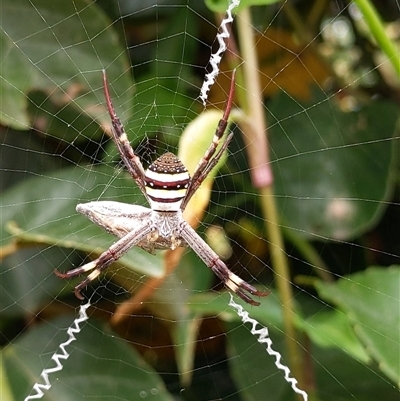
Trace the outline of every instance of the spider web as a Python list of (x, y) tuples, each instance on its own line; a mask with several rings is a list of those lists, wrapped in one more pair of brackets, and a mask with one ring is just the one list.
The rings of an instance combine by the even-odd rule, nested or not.
[[(107, 70), (113, 101), (130, 140), (145, 167), (165, 151), (175, 152), (192, 170), (210, 142), (228, 94), (232, 70), (236, 68), (236, 96), (230, 129), (236, 134), (225, 157), (189, 207), (188, 220), (236, 274), (263, 290), (272, 290), (258, 308), (242, 304), (250, 316), (268, 328), (274, 346), (312, 400), (394, 400), (398, 395), (400, 356), (399, 270), (397, 161), (399, 68), (395, 69), (398, 52), (392, 53), (377, 39), (353, 2), (262, 2), (249, 13), (243, 8), (236, 10), (231, 40), (219, 66), (220, 71), (203, 107), (200, 97), (205, 74), (211, 72), (210, 56), (218, 51), (217, 33), (228, 4), (224, 1), (88, 1), (2, 0), (1, 7), (0, 131), (1, 239), (0, 298), (2, 346), (1, 400), (24, 400), (44, 369), (54, 367), (52, 356), (68, 338), (67, 330), (78, 316), (80, 303), (71, 291), (80, 280), (63, 281), (52, 273), (80, 266), (108, 248), (115, 239), (75, 212), (76, 204), (104, 199), (143, 205), (145, 201), (121, 163), (110, 134), (101, 79), (101, 69)], [(92, 304), (66, 352), (63, 369), (50, 376), (52, 386), (42, 399), (173, 400), (265, 400), (293, 400), (294, 393), (261, 344), (229, 305), (230, 296), (194, 253), (185, 249), (153, 255), (134, 248), (83, 293)], [(389, 42), (398, 44), (400, 35), (400, 4), (386, 1), (378, 10)], [(269, 161), (263, 158), (263, 143), (268, 143)], [(262, 120), (258, 119), (256, 106), (261, 104)]]

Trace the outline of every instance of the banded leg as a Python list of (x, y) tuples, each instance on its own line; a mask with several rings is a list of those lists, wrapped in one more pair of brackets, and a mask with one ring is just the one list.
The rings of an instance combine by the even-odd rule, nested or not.
[(152, 232), (153, 228), (150, 224), (146, 224), (131, 232), (112, 245), (109, 249), (104, 252), (96, 259), (82, 266), (64, 273), (61, 273), (55, 270), (55, 274), (63, 279), (67, 279), (87, 272), (92, 271), (82, 282), (75, 287), (75, 294), (77, 298), (83, 300), (84, 298), (80, 291), (94, 280), (106, 269), (114, 262), (117, 260), (130, 249), (139, 243)]
[(112, 124), (112, 132), (114, 141), (117, 146), (122, 159), (126, 167), (131, 175), (146, 198), (148, 200), (145, 188), (145, 183), (144, 179), (145, 173), (139, 158), (134, 152), (130, 144), (123, 126), (113, 106), (111, 98), (109, 93), (108, 82), (105, 69), (103, 71), (103, 81), (105, 97), (108, 111)]
[(235, 71), (233, 71), (230, 88), (228, 99), (225, 108), (223, 116), (220, 120), (216, 129), (212, 142), (202, 158), (199, 162), (193, 175), (185, 197), (180, 208), (184, 210), (190, 199), (202, 182), (218, 161), (227, 147), (233, 136), (232, 134), (228, 136), (223, 145), (223, 150), (220, 150), (214, 158), (212, 158), (226, 129), (229, 117), (232, 107), (235, 84)]
[(180, 224), (181, 231), (180, 235), (204, 262), (222, 281), (227, 288), (236, 294), (246, 302), (257, 307), (260, 303), (253, 300), (247, 293), (258, 296), (267, 296), (270, 292), (261, 292), (229, 270), (225, 264), (218, 256), (201, 238), (186, 221), (185, 221)]

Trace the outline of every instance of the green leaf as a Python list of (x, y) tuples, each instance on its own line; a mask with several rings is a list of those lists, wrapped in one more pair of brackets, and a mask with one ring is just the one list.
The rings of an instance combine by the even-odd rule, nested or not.
[[(227, 324), (228, 345), (227, 350), (229, 366), (235, 383), (241, 396), (244, 401), (253, 401), (265, 399), (265, 394), (268, 394), (268, 401), (276, 401), (291, 400), (291, 390), (289, 385), (284, 380), (282, 375), (277, 373), (277, 369), (274, 363), (274, 359), (266, 353), (265, 347), (257, 342), (257, 338), (250, 333), (249, 329), (250, 325), (246, 326), (239, 326), (232, 324)], [(273, 338), (273, 349), (278, 350), (282, 353), (282, 339), (275, 335)], [(274, 339), (279, 338), (279, 342)]]
[(71, 268), (71, 258), (66, 258), (65, 252), (56, 247), (48, 248), (41, 246), (33, 246), (30, 248), (21, 250), (11, 255), (0, 262), (0, 271), (2, 291), (0, 291), (0, 309), (4, 317), (26, 316), (32, 314), (36, 314), (39, 308), (55, 296), (66, 283), (53, 274), (54, 269), (58, 269), (61, 271), (67, 270)]
[[(97, 122), (89, 115), (84, 112), (72, 102), (66, 104), (60, 109), (60, 103), (55, 103), (54, 98), (41, 91), (34, 91), (29, 93), (29, 98), (28, 113), (31, 117), (34, 128), (50, 137), (59, 139), (61, 146), (68, 148), (69, 144), (73, 144), (77, 147), (82, 144), (82, 148), (86, 146), (89, 138), (93, 141), (100, 142), (105, 131), (99, 127), (99, 123), (107, 124), (106, 119), (106, 113), (102, 114)], [(78, 153), (75, 148), (70, 152), (78, 157), (82, 157), (82, 153)], [(30, 139), (34, 136), (31, 132), (28, 139)], [(102, 107), (97, 106), (97, 110), (101, 111)]]
[[(374, 369), (359, 362), (352, 358), (348, 354), (337, 349), (330, 349), (313, 346), (311, 358), (313, 366), (307, 365), (308, 358), (305, 358), (303, 369), (308, 372), (314, 370), (315, 380), (315, 387), (319, 389), (317, 394), (309, 394), (310, 399), (318, 399), (326, 401), (348, 401), (361, 400), (366, 401), (387, 400), (394, 400), (398, 395), (398, 390), (393, 386), (388, 386), (385, 377), (381, 377)], [(238, 325), (233, 323), (227, 324), (228, 348), (228, 360), (233, 378), (243, 401), (253, 401), (264, 400), (267, 393), (269, 401), (280, 401), (295, 400), (294, 394), (289, 384), (284, 381), (283, 374), (275, 365), (275, 359), (267, 353), (265, 346), (258, 343), (255, 336), (250, 333), (250, 325)], [(288, 364), (286, 355), (287, 347), (281, 332), (276, 331), (272, 325), (268, 325), (270, 337), (272, 338), (272, 348), (283, 356), (282, 364)]]
[[(53, 386), (44, 395), (43, 400), (53, 400), (74, 401), (91, 399), (141, 399), (149, 396), (152, 400), (167, 401), (172, 401), (172, 397), (168, 393), (161, 378), (125, 340), (120, 339), (106, 328), (100, 327), (91, 320), (89, 324), (83, 324), (81, 332), (75, 335), (77, 340), (65, 348), (70, 355), (67, 360), (60, 360), (64, 367), (62, 371), (50, 374), (49, 379)], [(43, 368), (54, 368), (56, 363), (50, 358), (57, 349), (60, 353), (59, 345), (68, 339), (67, 329), (73, 320), (70, 316), (37, 325), (31, 330), (13, 342), (13, 344), (2, 350), (2, 359), (6, 373), (6, 386), (13, 395), (15, 400), (22, 400), (32, 391), (32, 387), (35, 381), (44, 382), (40, 375)]]
[[(223, 115), (222, 111), (214, 110), (209, 110), (202, 113), (189, 123), (185, 129), (180, 139), (178, 156), (192, 175), (199, 162), (202, 158), (210, 145), (219, 122)], [(227, 152), (224, 152), (217, 164), (211, 171), (205, 180), (213, 180), (218, 172), (219, 168), (226, 163), (227, 157)], [(226, 138), (226, 132), (217, 148), (217, 152)]]
[(179, 320), (174, 322), (171, 334), (173, 341), (175, 354), (179, 372), (181, 376), (180, 381), (183, 387), (190, 386), (190, 384), (194, 370), (194, 363), (195, 353), (199, 328), (201, 324), (201, 319), (197, 316), (187, 313), (183, 316), (181, 316)]
[(370, 358), (354, 332), (347, 316), (338, 311), (326, 312), (319, 311), (319, 312), (304, 320), (304, 324), (302, 328), (307, 334), (313, 343), (321, 347), (334, 347), (344, 351), (354, 358), (366, 364), (370, 362)]
[[(232, 11), (235, 12), (235, 13), (240, 10), (247, 7), (254, 6), (268, 5), (277, 3), (281, 0), (241, 0), (239, 5)], [(206, 5), (211, 11), (221, 13), (225, 12), (227, 10), (227, 6), (228, 4), (226, 0), (205, 0)]]
[[(69, 0), (61, 2), (50, 2), (46, 0), (3, 0), (1, 5), (3, 34), (1, 38), (0, 55), (2, 62), (2, 74), (3, 78), (0, 82), (0, 90), (4, 96), (5, 107), (0, 115), (1, 121), (17, 129), (27, 128), (32, 125), (30, 117), (27, 115), (28, 93), (34, 90), (44, 91), (60, 109), (71, 102), (78, 111), (86, 114), (100, 123), (110, 125), (103, 107), (99, 107), (99, 99), (103, 99), (101, 69), (106, 68), (112, 87), (120, 96), (114, 103), (127, 110), (130, 106), (132, 84), (127, 73), (129, 66), (128, 58), (123, 48), (119, 43), (117, 33), (110, 27), (111, 23), (100, 7), (91, 4), (90, 8), (85, 0)], [(47, 125), (51, 122), (52, 113), (47, 119)], [(41, 104), (37, 102), (36, 107), (43, 110)], [(63, 127), (68, 128), (68, 121)], [(44, 126), (43, 131), (49, 131)]]
[[(54, 173), (24, 181), (6, 192), (0, 200), (0, 208), (2, 212), (2, 225), (0, 231), (0, 244), (3, 248), (11, 244), (31, 243), (53, 245), (84, 251), (88, 253), (97, 255), (106, 250), (115, 241), (115, 237), (111, 236), (79, 214), (75, 210), (76, 205), (87, 201), (106, 200), (111, 200), (129, 203), (144, 204), (144, 198), (130, 177), (125, 173), (117, 177), (114, 168), (104, 165), (92, 168), (78, 166), (66, 169), (60, 172)], [(160, 255), (155, 256), (135, 247), (119, 260), (118, 264), (125, 266), (138, 273), (156, 277), (163, 276), (163, 267)]]
[(396, 155), (393, 137), (398, 116), (397, 106), (381, 100), (370, 103), (356, 111), (344, 112), (339, 107), (338, 100), (334, 98), (326, 99), (325, 93), (315, 94), (309, 104), (300, 104), (284, 93), (280, 93), (268, 104), (269, 112), (268, 118), (273, 171), (275, 180), (275, 190), (282, 219), (298, 234), (308, 238), (317, 238), (347, 240), (360, 234), (377, 222), (383, 211), (394, 186), (393, 163)]
[(199, 314), (191, 310), (188, 306), (189, 298), (195, 290), (200, 292), (206, 290), (209, 286), (210, 279), (213, 274), (204, 264), (194, 252), (188, 251), (183, 256), (180, 261), (178, 268), (166, 276), (161, 286), (154, 294), (152, 301), (149, 305), (153, 310), (154, 314), (171, 322), (167, 327), (173, 340), (175, 356), (182, 386), (189, 386), (193, 375), (196, 341), (200, 324)]
[[(166, 142), (170, 145), (176, 146), (185, 124), (189, 119), (196, 116), (191, 108), (195, 106), (192, 99), (180, 92), (176, 92), (176, 88), (169, 87), (169, 79), (160, 79), (153, 76), (142, 77), (141, 82), (138, 82), (135, 87), (136, 92), (134, 98), (135, 106), (132, 118), (125, 126), (127, 132), (133, 131), (134, 135), (130, 135), (130, 139), (136, 143), (140, 141), (143, 137), (157, 137), (161, 143)], [(160, 138), (160, 134), (166, 136)]]
[(0, 358), (0, 381), (2, 385), (1, 391), (2, 401), (17, 401), (17, 398), (13, 397), (12, 393), (12, 389), (10, 388), (9, 383), (7, 379), (7, 376), (5, 368), (5, 362), (4, 358)]
[(9, 128), (0, 128), (0, 169), (1, 173), (0, 184), (0, 190), (3, 194), (7, 187), (8, 188), (20, 181), (30, 176), (35, 176), (40, 175), (47, 171), (56, 169), (60, 167), (60, 158), (54, 154), (54, 148), (48, 145), (44, 137), (40, 137), (33, 135), (26, 135), (20, 131), (16, 131)]
[(2, 76), (0, 82), (1, 103), (0, 112), (0, 120), (3, 125), (8, 125), (16, 129), (23, 130), (30, 128), (30, 122), (27, 113), (28, 99), (22, 92), (26, 86), (30, 87), (33, 83), (31, 75), (26, 73), (29, 67), (29, 63), (21, 52), (14, 44), (10, 38), (2, 32), (0, 32), (0, 60), (2, 60), (1, 68)]
[(369, 355), (377, 361), (381, 370), (398, 385), (400, 385), (400, 366), (399, 362), (400, 348), (399, 334), (400, 330), (400, 269), (397, 265), (389, 268), (370, 267), (366, 271), (353, 274), (339, 280), (335, 284), (330, 284), (321, 282), (317, 283), (317, 290), (323, 298), (339, 306), (349, 318), (356, 334), (360, 339)]
[[(236, 321), (240, 320), (233, 308), (228, 305), (230, 298), (230, 293), (226, 291), (220, 293), (202, 292), (191, 297), (188, 303), (189, 310), (202, 315), (208, 315), (217, 316), (226, 321)], [(269, 324), (279, 328), (283, 328), (282, 310), (278, 295), (272, 291), (268, 297), (260, 298), (256, 300), (261, 303), (259, 307), (249, 307), (249, 305), (239, 298), (235, 296), (235, 302), (242, 305), (249, 313), (249, 316), (265, 325)]]
[[(318, 362), (316, 368), (321, 381), (319, 388), (323, 388), (325, 393), (333, 395), (329, 400), (335, 400), (334, 394), (342, 394), (343, 390), (350, 389), (349, 393), (344, 395), (341, 399), (350, 401), (353, 394), (364, 400), (373, 400), (378, 391), (388, 392), (386, 379), (379, 378), (379, 374), (373, 373), (370, 366), (362, 367), (370, 361), (370, 356), (352, 329), (351, 323), (352, 319), (336, 311), (323, 313), (318, 306), (318, 313), (311, 313), (316, 304), (308, 306), (303, 302), (310, 317), (304, 318), (300, 315), (296, 315), (295, 322), (297, 329), (305, 332), (314, 344), (311, 350), (313, 360)], [(240, 384), (241, 392), (245, 400), (256, 400), (261, 399), (261, 394), (268, 392), (271, 396), (271, 400), (289, 400), (291, 391), (281, 378), (276, 377), (277, 369), (271, 358), (256, 342), (256, 338), (246, 334), (246, 330), (235, 326), (235, 330), (228, 330), (228, 336), (236, 351), (232, 354), (231, 365), (234, 370), (235, 382)], [(203, 315), (213, 315), (233, 325), (239, 323), (239, 318), (233, 310), (228, 306), (229, 298), (229, 293), (213, 294), (208, 292), (195, 295), (191, 297), (188, 306), (193, 312)], [(255, 309), (244, 305), (250, 316), (269, 328), (274, 340), (276, 336), (276, 330), (283, 331), (282, 310), (278, 297), (272, 293), (269, 297), (260, 299), (261, 305)], [(273, 345), (273, 349), (280, 349), (285, 355), (285, 346), (281, 339)], [(346, 369), (336, 367), (336, 363), (346, 363)], [(362, 326), (371, 328), (376, 327), (369, 321)], [(395, 324), (392, 335), (396, 330)]]

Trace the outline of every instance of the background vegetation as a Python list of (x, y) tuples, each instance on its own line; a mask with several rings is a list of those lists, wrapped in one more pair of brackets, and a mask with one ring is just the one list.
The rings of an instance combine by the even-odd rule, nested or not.
[[(238, 68), (236, 104), (244, 113), (233, 112), (235, 139), (211, 189), (212, 180), (205, 186), (203, 199), (191, 208), (192, 215), (202, 219), (197, 228), (203, 236), (211, 225), (222, 227), (233, 247), (226, 263), (244, 278), (272, 291), (258, 308), (247, 308), (251, 315), (270, 328), (274, 342), (312, 400), (392, 400), (397, 396), (400, 381), (398, 229), (399, 225), (397, 151), (398, 128), (400, 11), (395, 1), (379, 2), (377, 11), (364, 1), (340, 4), (334, 0), (285, 2), (242, 1), (233, 32), (239, 43), (232, 43), (222, 65), (222, 74), (208, 101), (222, 110), (233, 66)], [(131, 178), (122, 170), (115, 147), (109, 137), (109, 120), (103, 105), (101, 70), (105, 67), (111, 84), (114, 103), (145, 166), (168, 149), (196, 162), (204, 151), (197, 145), (191, 155), (178, 141), (186, 125), (205, 110), (196, 100), (215, 35), (226, 2), (166, 1), (153, 7), (153, 2), (5, 0), (1, 2), (0, 137), (1, 232), (0, 299), (2, 400), (21, 400), (29, 393), (44, 367), (52, 367), (51, 355), (66, 338), (66, 330), (76, 316), (79, 303), (71, 291), (76, 282), (66, 283), (55, 276), (52, 270), (66, 271), (105, 250), (114, 240), (75, 212), (76, 204), (98, 199), (145, 203)], [(70, 350), (71, 355), (43, 399), (74, 400), (93, 398), (119, 399), (260, 400), (288, 400), (295, 398), (265, 351), (227, 305), (229, 298), (210, 271), (189, 251), (152, 256), (134, 248), (106, 276), (86, 291), (94, 306), (89, 310), (90, 318)], [(255, 108), (249, 103), (256, 74), (247, 74), (245, 66), (252, 54), (256, 60), (263, 117), (268, 127), (258, 140), (246, 120)], [(274, 185), (255, 185), (252, 166), (257, 151), (267, 139)], [(287, 272), (279, 271), (273, 254), (278, 247), (286, 260)], [(203, 136), (212, 135), (216, 116), (207, 113)], [(271, 220), (284, 239), (284, 246), (271, 237)], [(253, 35), (247, 37), (242, 22), (247, 21)]]

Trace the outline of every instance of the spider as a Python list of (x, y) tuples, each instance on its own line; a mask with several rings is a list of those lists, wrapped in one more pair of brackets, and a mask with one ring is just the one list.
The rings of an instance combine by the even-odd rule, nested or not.
[(218, 123), (212, 142), (197, 166), (192, 178), (183, 164), (174, 154), (167, 152), (154, 161), (145, 171), (138, 157), (134, 152), (129, 142), (123, 126), (114, 109), (109, 91), (106, 73), (103, 69), (103, 81), (106, 103), (112, 124), (112, 136), (126, 167), (150, 205), (151, 208), (111, 201), (97, 201), (84, 204), (78, 204), (76, 210), (107, 231), (120, 238), (96, 259), (82, 266), (64, 273), (56, 272), (61, 278), (69, 278), (89, 272), (86, 278), (75, 287), (75, 295), (80, 299), (84, 299), (80, 291), (94, 280), (106, 269), (132, 247), (138, 246), (150, 253), (154, 254), (156, 249), (174, 249), (180, 246), (189, 246), (222, 281), (228, 289), (232, 291), (249, 304), (260, 305), (248, 295), (265, 296), (269, 293), (259, 291), (232, 272), (213, 250), (209, 247), (183, 217), (182, 213), (193, 195), (206, 177), (217, 163), (233, 137), (233, 133), (229, 134), (216, 153), (218, 145), (226, 129), (232, 106), (235, 82), (233, 74), (228, 98), (222, 119)]

